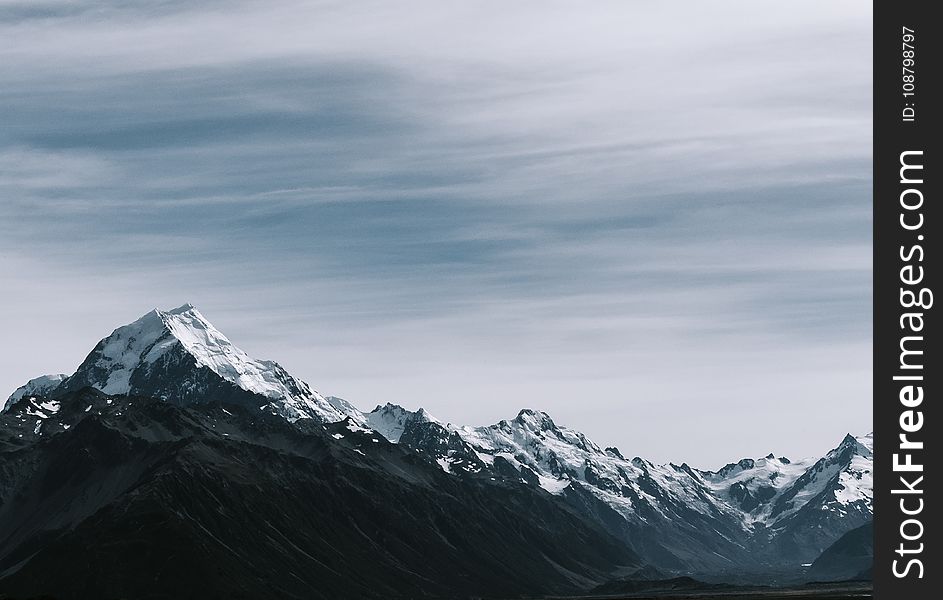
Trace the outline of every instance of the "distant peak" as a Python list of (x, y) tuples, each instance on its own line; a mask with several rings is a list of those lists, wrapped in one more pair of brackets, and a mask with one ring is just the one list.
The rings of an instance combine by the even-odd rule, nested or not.
[(387, 412), (407, 412), (406, 409), (398, 405), (388, 402), (382, 405), (378, 404), (370, 413)]
[(411, 411), (399, 405), (388, 402), (384, 404), (379, 404), (371, 411), (366, 415), (375, 415), (379, 416), (383, 415), (394, 416), (405, 419), (418, 420), (424, 422), (437, 422), (439, 421), (425, 409), (421, 407), (415, 411)]
[(414, 412), (401, 406), (387, 402), (385, 405), (377, 405), (375, 409), (364, 415), (367, 426), (379, 433), (389, 441), (397, 443), (408, 425), (415, 423), (440, 423), (421, 407)]
[(550, 416), (544, 412), (532, 409), (522, 409), (514, 420), (522, 425), (540, 430), (551, 430), (557, 428)]
[(610, 455), (625, 460), (619, 449), (615, 446), (605, 447), (605, 452)]
[(873, 451), (873, 437), (863, 436), (857, 437), (849, 433), (845, 435), (841, 442), (831, 453), (850, 451), (856, 454), (870, 455)]
[(0, 407), (0, 412), (4, 412), (17, 401), (26, 396), (45, 396), (54, 390), (68, 377), (64, 374), (49, 374), (34, 378), (13, 392), (9, 397)]

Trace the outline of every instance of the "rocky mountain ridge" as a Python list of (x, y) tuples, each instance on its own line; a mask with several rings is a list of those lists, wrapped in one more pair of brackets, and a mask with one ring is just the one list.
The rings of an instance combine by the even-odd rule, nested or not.
[[(64, 414), (83, 416), (72, 409), (62, 411), (64, 399), (86, 390), (99, 390), (110, 404), (121, 398), (154, 398), (186, 409), (220, 405), (272, 416), (303, 428), (333, 426), (338, 423), (399, 447), (447, 475), (486, 486), (494, 482), (525, 487), (575, 511), (586, 523), (609, 532), (634, 554), (668, 573), (753, 572), (794, 568), (810, 562), (845, 533), (872, 519), (872, 436), (846, 436), (837, 447), (821, 458), (796, 461), (770, 454), (760, 459), (743, 459), (710, 472), (682, 464), (657, 465), (638, 457), (627, 460), (617, 448), (600, 446), (580, 432), (558, 424), (545, 412), (525, 408), (514, 418), (483, 427), (457, 426), (439, 421), (422, 409), (413, 411), (388, 403), (365, 413), (340, 398), (322, 395), (272, 361), (255, 360), (235, 346), (190, 304), (168, 311), (154, 310), (102, 339), (71, 376), (46, 376), (29, 381), (9, 398), (4, 419), (8, 430), (3, 442), (12, 451), (64, 432), (78, 423)], [(101, 413), (91, 405), (83, 410)]]

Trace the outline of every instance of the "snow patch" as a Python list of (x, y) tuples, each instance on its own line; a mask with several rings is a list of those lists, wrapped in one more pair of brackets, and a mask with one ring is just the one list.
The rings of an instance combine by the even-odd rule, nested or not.
[(570, 481), (566, 479), (557, 479), (540, 475), (538, 478), (540, 487), (554, 495), (560, 495), (570, 485)]

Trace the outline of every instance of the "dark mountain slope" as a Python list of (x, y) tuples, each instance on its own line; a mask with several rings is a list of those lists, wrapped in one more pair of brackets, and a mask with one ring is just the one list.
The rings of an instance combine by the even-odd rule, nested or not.
[(816, 581), (842, 581), (861, 578), (870, 579), (870, 572), (873, 562), (873, 521), (847, 532), (824, 551), (812, 565), (808, 573), (809, 579)]
[(27, 399), (0, 417), (0, 590), (10, 596), (48, 594), (61, 598), (351, 598), (509, 596), (538, 593), (571, 593), (597, 585), (617, 569), (641, 565), (637, 557), (604, 531), (586, 522), (556, 497), (528, 486), (452, 477), (409, 451), (347, 421), (324, 426), (305, 420), (293, 424), (273, 415), (210, 403), (188, 408), (142, 398), (112, 397), (88, 389), (67, 393), (37, 428)]

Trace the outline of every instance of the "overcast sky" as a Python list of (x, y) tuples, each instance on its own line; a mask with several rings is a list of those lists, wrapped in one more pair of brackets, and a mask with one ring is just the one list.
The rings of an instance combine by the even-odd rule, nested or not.
[(274, 359), (325, 394), (341, 395), (365, 410), (385, 401), (428, 410), (444, 421), (489, 424), (532, 406), (630, 456), (716, 467), (744, 456), (821, 454), (850, 432), (862, 435), (871, 429), (871, 6), (861, 2), (598, 2), (374, 2), (0, 1), (0, 330), (0, 387), (10, 392), (32, 376), (74, 370), (98, 339), (149, 310), (192, 302), (238, 345), (256, 357)]

